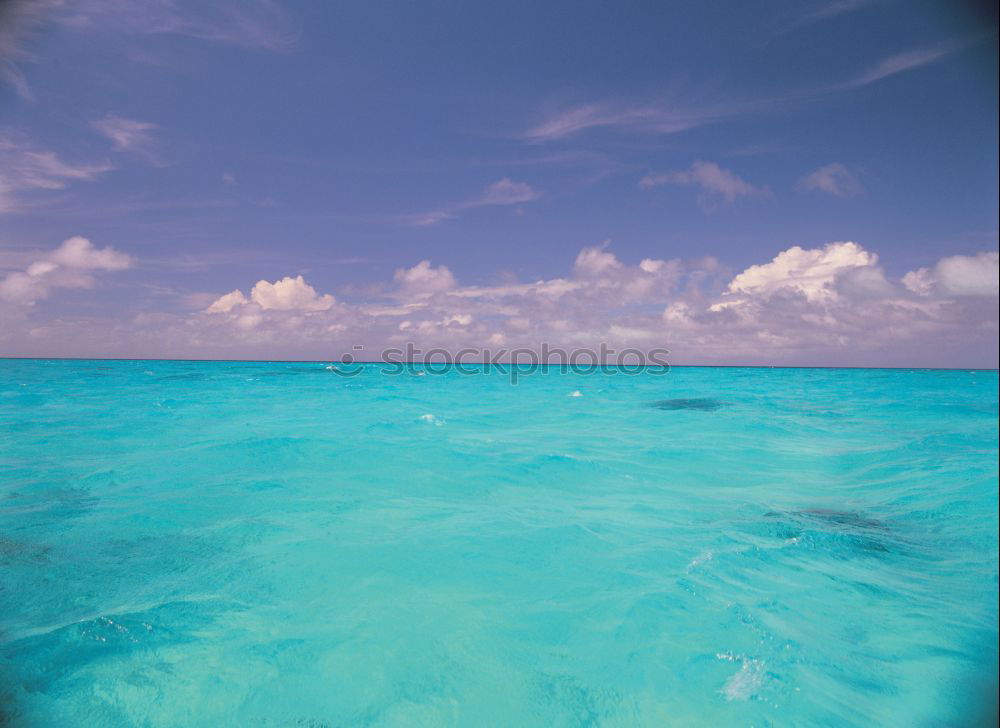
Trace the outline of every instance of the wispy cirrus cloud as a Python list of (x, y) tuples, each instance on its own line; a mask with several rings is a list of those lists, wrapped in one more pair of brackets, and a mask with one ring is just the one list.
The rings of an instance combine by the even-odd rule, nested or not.
[(0, 80), (11, 86), (20, 97), (30, 100), (32, 96), (31, 88), (19, 64), (21, 62), (34, 60), (34, 56), (27, 48), (30, 39), (49, 15), (51, 10), (59, 5), (58, 0), (8, 0), (0, 3)]
[(443, 210), (435, 210), (406, 216), (402, 220), (405, 225), (415, 227), (427, 227), (436, 225), (447, 220), (454, 219), (457, 215)]
[(37, 199), (31, 198), (31, 192), (61, 190), (76, 182), (92, 182), (115, 167), (108, 162), (73, 163), (65, 160), (54, 151), (38, 147), (30, 142), (24, 135), (13, 132), (0, 132), (0, 213), (13, 212), (38, 203)]
[(714, 162), (697, 160), (688, 169), (648, 174), (639, 181), (640, 188), (649, 189), (663, 185), (693, 186), (699, 188), (703, 194), (721, 198), (730, 203), (741, 197), (762, 196), (769, 195), (767, 186), (756, 186), (744, 180), (728, 169), (723, 168)]
[(783, 20), (771, 34), (771, 38), (786, 34), (860, 9), (866, 6), (874, 4), (875, 0), (835, 0), (831, 2), (824, 2), (820, 4), (804, 4), (795, 6), (797, 13)]
[(32, 36), (48, 21), (84, 32), (115, 32), (131, 35), (174, 35), (253, 50), (288, 52), (296, 47), (299, 34), (288, 15), (280, 5), (272, 0), (225, 0), (215, 3), (186, 2), (182, 0), (91, 0), (79, 3), (70, 3), (63, 0), (4, 0), (0, 5), (0, 80), (13, 88), (23, 98), (30, 100), (33, 96), (29, 82), (20, 65), (36, 60), (28, 47)]
[(127, 33), (147, 35), (177, 35), (210, 42), (256, 50), (275, 51), (289, 51), (297, 45), (298, 33), (288, 15), (280, 5), (272, 0), (226, 0), (214, 3), (185, 2), (181, 0), (91, 0), (69, 6), (56, 18), (62, 23), (82, 30), (101, 31), (111, 30)]
[[(630, 134), (671, 135), (744, 116), (771, 112), (811, 101), (820, 97), (866, 86), (898, 74), (943, 60), (965, 47), (968, 42), (953, 40), (930, 47), (894, 54), (879, 61), (861, 73), (839, 83), (795, 90), (774, 96), (717, 98), (695, 103), (678, 98), (644, 103), (627, 100), (601, 100), (575, 105), (548, 115), (518, 134), (519, 139), (532, 144), (562, 141), (588, 131), (607, 130)], [(847, 12), (865, 3), (844, 3), (838, 6), (840, 12)], [(837, 14), (830, 8), (824, 18)]]
[(152, 147), (154, 143), (153, 132), (158, 128), (157, 124), (135, 120), (109, 113), (103, 118), (91, 122), (91, 127), (100, 134), (111, 141), (115, 151), (136, 153), (149, 158), (152, 154)]
[(521, 138), (529, 142), (536, 143), (560, 140), (590, 129), (611, 129), (660, 134), (670, 134), (684, 131), (708, 124), (739, 112), (744, 106), (708, 108), (685, 108), (678, 104), (657, 104), (637, 105), (603, 102), (580, 105), (558, 112), (523, 132)]
[(423, 227), (431, 226), (456, 217), (461, 211), (480, 207), (516, 205), (533, 201), (538, 199), (541, 195), (527, 183), (515, 181), (505, 177), (488, 186), (479, 196), (465, 202), (453, 205), (447, 208), (420, 213), (406, 217), (404, 222), (410, 226)]
[(500, 164), (516, 167), (537, 167), (547, 169), (563, 170), (572, 187), (585, 187), (593, 185), (610, 176), (627, 172), (633, 172), (642, 166), (632, 162), (628, 162), (608, 153), (591, 149), (570, 148), (551, 150), (546, 153), (531, 155), (505, 160)]
[(901, 73), (928, 65), (947, 58), (962, 48), (963, 44), (955, 42), (950, 42), (931, 47), (908, 51), (892, 55), (880, 61), (856, 76), (836, 86), (831, 90), (846, 90), (864, 87)]

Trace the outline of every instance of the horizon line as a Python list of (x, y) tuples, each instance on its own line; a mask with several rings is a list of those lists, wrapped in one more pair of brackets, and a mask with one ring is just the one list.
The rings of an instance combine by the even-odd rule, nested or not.
[[(485, 366), (515, 365), (520, 366), (574, 366), (569, 364), (533, 362), (453, 361), (449, 362), (383, 361), (365, 361), (339, 362), (333, 359), (253, 359), (175, 358), (153, 357), (140, 358), (132, 357), (56, 357), (0, 356), (0, 361), (59, 361), (166, 362), (235, 363), (286, 363), (364, 365), (369, 364), (438, 366), (442, 365)], [(898, 371), (912, 370), (933, 371), (972, 371), (999, 372), (1000, 368), (994, 367), (873, 366), (853, 365), (844, 366), (828, 365), (778, 365), (756, 364), (666, 364), (667, 368), (741, 368), (764, 369), (817, 369), (850, 370), (864, 369)], [(665, 365), (637, 364), (581, 364), (575, 366), (626, 367), (661, 367)]]

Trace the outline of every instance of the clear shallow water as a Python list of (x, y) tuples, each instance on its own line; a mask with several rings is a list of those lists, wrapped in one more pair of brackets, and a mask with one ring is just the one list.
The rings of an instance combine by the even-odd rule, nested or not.
[(0, 360), (0, 711), (12, 725), (219, 726), (929, 725), (966, 720), (997, 664), (997, 372), (680, 368), (665, 376), (535, 374), (512, 387), (503, 375), (385, 376), (374, 366), (349, 379), (316, 364)]

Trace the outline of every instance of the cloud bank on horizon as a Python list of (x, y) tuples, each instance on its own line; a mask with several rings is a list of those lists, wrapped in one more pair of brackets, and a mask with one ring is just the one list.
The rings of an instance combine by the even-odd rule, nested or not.
[[(263, 280), (218, 296), (202, 309), (185, 315), (145, 312), (110, 326), (98, 324), (81, 337), (90, 344), (76, 353), (147, 351), (148, 356), (335, 359), (344, 352), (379, 360), (382, 350), (412, 345), (424, 351), (437, 348), (452, 352), (470, 348), (493, 353), (521, 348), (538, 351), (542, 343), (565, 349), (607, 347), (645, 351), (668, 347), (677, 363), (766, 363), (860, 365), (874, 360), (934, 365), (958, 351), (979, 367), (992, 365), (982, 354), (997, 337), (998, 253), (950, 256), (893, 280), (886, 276), (877, 255), (854, 242), (833, 242), (814, 250), (794, 246), (731, 277), (714, 257), (690, 261), (646, 258), (633, 265), (622, 262), (606, 245), (582, 248), (565, 277), (487, 286), (461, 285), (447, 266), (424, 260), (395, 272), (392, 282), (369, 296), (348, 302), (318, 291), (300, 275)], [(39, 324), (27, 311), (57, 286), (91, 288), (98, 270), (107, 277), (132, 266), (131, 258), (109, 247), (101, 249), (76, 236), (24, 269), (0, 279), (0, 302), (7, 303), (10, 327), (0, 342), (26, 337), (49, 345), (79, 336), (89, 322), (70, 318)]]
[(669, 348), (674, 363), (996, 367), (998, 356), (996, 29), (982, 29), (956, 8), (867, 0), (770, 3), (765, 7), (580, 8), (568, 2), (464, 6), (427, 14), (418, 7), (350, 7), (265, 0), (97, 0), (79, 5), (53, 0), (16, 0), (0, 9), (0, 355), (334, 359), (360, 345), (368, 358), (406, 343), (426, 349), (576, 347)]

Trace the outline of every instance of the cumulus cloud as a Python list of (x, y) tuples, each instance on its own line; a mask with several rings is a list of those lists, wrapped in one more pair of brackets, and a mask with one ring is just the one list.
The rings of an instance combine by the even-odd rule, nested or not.
[(862, 194), (864, 190), (856, 176), (847, 169), (843, 164), (835, 162), (816, 169), (803, 177), (798, 184), (799, 189), (810, 191), (821, 191), (839, 197), (845, 198)]
[(306, 283), (302, 275), (295, 278), (287, 277), (273, 283), (262, 280), (257, 282), (251, 292), (251, 300), (258, 304), (262, 309), (314, 311), (322, 311), (331, 308), (335, 301), (331, 294), (318, 295), (313, 287)]
[(33, 305), (39, 300), (46, 298), (54, 288), (91, 288), (95, 283), (94, 273), (98, 271), (120, 271), (132, 266), (131, 257), (110, 247), (98, 249), (86, 238), (75, 236), (64, 241), (59, 247), (31, 263), (23, 270), (10, 272), (0, 280), (0, 300), (23, 306)]
[(859, 268), (874, 268), (878, 261), (877, 256), (853, 242), (833, 242), (819, 249), (806, 249), (796, 246), (781, 252), (770, 263), (753, 265), (735, 277), (729, 284), (726, 294), (732, 296), (765, 296), (782, 289), (796, 291), (810, 301), (828, 300), (836, 295), (835, 283), (838, 277), (847, 272)]
[[(816, 247), (792, 246), (766, 261), (732, 273), (712, 257), (693, 260), (661, 258), (622, 260), (607, 242), (581, 249), (564, 275), (536, 280), (504, 279), (494, 285), (463, 285), (446, 266), (424, 261), (396, 271), (391, 281), (371, 289), (349, 303), (318, 292), (300, 276), (266, 281), (219, 296), (203, 311), (189, 315), (149, 312), (105, 346), (128, 340), (142, 349), (114, 353), (137, 355), (331, 358), (362, 344), (365, 355), (376, 359), (383, 348), (411, 343), (425, 350), (438, 346), (454, 352), (462, 348), (537, 347), (543, 342), (560, 347), (668, 348), (673, 363), (875, 365), (995, 365), (997, 348), (997, 253), (950, 257), (897, 279), (887, 276), (877, 255), (857, 242), (836, 242)], [(36, 261), (37, 266), (20, 274), (44, 278), (63, 256), (52, 254)], [(94, 254), (79, 255), (68, 245), (65, 260), (84, 266), (110, 263)], [(95, 331), (86, 342), (99, 342), (103, 334)], [(48, 337), (61, 337), (49, 321)]]
[(405, 296), (410, 295), (419, 296), (451, 290), (456, 286), (456, 282), (450, 270), (446, 266), (433, 267), (429, 260), (423, 260), (411, 268), (396, 270), (394, 279), (399, 286), (399, 293)]
[(68, 239), (49, 256), (49, 262), (66, 267), (87, 270), (104, 270), (111, 271), (122, 270), (131, 266), (130, 257), (110, 247), (98, 249), (86, 238), (79, 236), (75, 236)]
[(607, 272), (620, 269), (622, 264), (613, 253), (607, 251), (606, 248), (611, 241), (606, 241), (602, 246), (585, 248), (578, 254), (574, 264), (574, 272), (579, 275), (586, 276), (600, 275)]
[(208, 306), (206, 313), (216, 314), (228, 313), (248, 307), (252, 307), (253, 311), (285, 311), (314, 312), (327, 311), (336, 303), (335, 298), (329, 294), (321, 295), (299, 275), (293, 278), (287, 276), (272, 283), (261, 279), (252, 287), (249, 299), (238, 289), (221, 296)]
[(887, 279), (882, 269), (873, 263), (863, 266), (849, 266), (839, 272), (835, 282), (837, 294), (845, 296), (850, 300), (879, 299), (885, 299), (898, 295), (899, 291), (895, 285)]
[(903, 279), (903, 284), (910, 290), (922, 296), (939, 295), (962, 297), (971, 296), (997, 296), (1000, 283), (1000, 268), (998, 268), (998, 254), (994, 252), (982, 252), (975, 256), (960, 255), (943, 258), (932, 268), (924, 267), (906, 274)]
[(215, 299), (206, 309), (206, 313), (228, 313), (238, 306), (242, 306), (248, 303), (248, 300), (241, 290), (236, 289)]
[[(736, 275), (716, 299), (703, 308), (673, 303), (664, 310), (664, 318), (706, 350), (728, 348), (728, 357), (742, 351), (745, 358), (762, 360), (765, 351), (775, 360), (833, 364), (958, 366), (964, 365), (995, 366), (997, 338), (996, 286), (986, 286), (984, 272), (997, 253), (986, 253), (961, 263), (964, 298), (940, 286), (917, 296), (910, 286), (915, 277), (925, 281), (927, 272), (913, 272), (894, 282), (884, 274), (877, 256), (853, 242), (838, 242), (814, 249), (795, 247), (781, 252), (769, 263), (752, 266)], [(929, 273), (951, 270), (946, 258)]]
[(650, 174), (640, 179), (639, 186), (645, 190), (665, 184), (699, 187), (704, 193), (720, 197), (730, 203), (741, 197), (764, 195), (768, 193), (767, 187), (757, 187), (740, 178), (730, 170), (722, 168), (717, 163), (699, 160), (694, 162), (689, 169)]
[[(322, 311), (264, 309), (237, 290), (218, 299), (210, 309), (226, 314), (195, 317), (194, 330), (203, 332), (205, 342), (233, 341), (235, 346), (255, 347), (300, 346), (363, 344), (367, 352), (410, 342), (424, 349), (476, 347), (495, 350), (499, 347), (575, 346), (666, 347), (673, 352), (674, 362), (713, 363), (941, 364), (960, 354), (987, 365), (997, 332), (995, 287), (986, 284), (996, 253), (947, 260), (897, 281), (886, 276), (877, 255), (855, 242), (835, 242), (816, 248), (790, 247), (770, 260), (731, 274), (712, 257), (690, 261), (649, 258), (634, 262), (622, 261), (606, 243), (581, 249), (566, 276), (525, 282), (508, 281), (492, 286), (462, 285), (448, 268), (426, 261), (395, 271), (393, 285), (355, 304), (340, 304)], [(905, 283), (918, 276), (929, 284), (918, 293)], [(177, 332), (191, 336), (191, 321)]]

